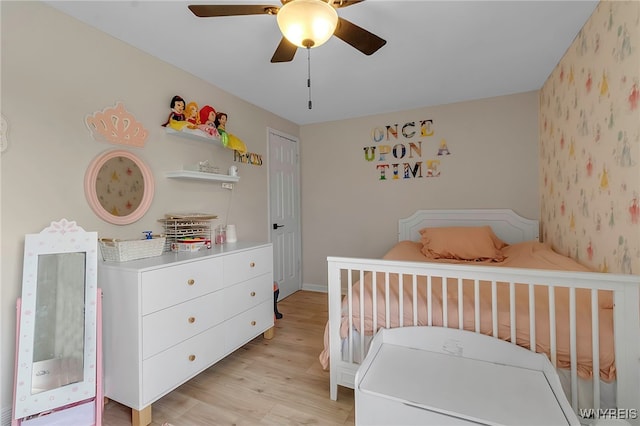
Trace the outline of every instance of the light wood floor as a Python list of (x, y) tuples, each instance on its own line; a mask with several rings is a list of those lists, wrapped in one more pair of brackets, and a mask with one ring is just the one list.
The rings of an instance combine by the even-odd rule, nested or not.
[[(323, 345), (324, 328), (327, 318), (327, 295), (323, 293), (300, 291), (278, 302), (278, 310), (285, 316), (276, 322), (275, 338), (267, 340), (260, 336), (156, 402), (152, 406), (153, 426), (159, 426), (168, 423), (175, 426), (256, 425), (354, 425), (354, 395), (352, 390), (340, 387), (337, 402), (329, 399), (329, 373), (321, 368), (318, 357)], [(103, 426), (122, 426), (131, 424), (131, 410), (111, 400), (105, 407)]]

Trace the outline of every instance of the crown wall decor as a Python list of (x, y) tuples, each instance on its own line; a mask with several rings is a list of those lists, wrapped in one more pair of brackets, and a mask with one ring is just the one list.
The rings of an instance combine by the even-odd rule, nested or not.
[(86, 117), (85, 122), (95, 140), (109, 143), (140, 147), (144, 147), (148, 132), (140, 122), (129, 112), (126, 109), (122, 103), (118, 102), (114, 107), (108, 107), (101, 111), (97, 111), (92, 115)]

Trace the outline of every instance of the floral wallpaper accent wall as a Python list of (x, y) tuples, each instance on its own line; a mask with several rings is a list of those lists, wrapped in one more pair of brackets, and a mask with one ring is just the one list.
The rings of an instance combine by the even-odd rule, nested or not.
[(551, 244), (556, 251), (565, 254), (598, 271), (640, 274), (640, 1), (601, 1), (540, 91), (540, 164), (541, 218), (543, 239)]

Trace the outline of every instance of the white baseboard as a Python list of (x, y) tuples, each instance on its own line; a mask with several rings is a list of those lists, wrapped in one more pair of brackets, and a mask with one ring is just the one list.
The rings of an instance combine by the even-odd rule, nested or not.
[(318, 292), (327, 293), (327, 286), (325, 285), (319, 285), (315, 284), (303, 283), (302, 286), (302, 290)]
[(1, 413), (1, 417), (0, 424), (3, 426), (10, 426), (12, 418), (12, 411), (11, 407), (3, 407)]

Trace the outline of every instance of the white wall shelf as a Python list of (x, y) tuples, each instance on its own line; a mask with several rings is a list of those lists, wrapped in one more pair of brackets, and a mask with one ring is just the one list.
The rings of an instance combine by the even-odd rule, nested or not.
[(183, 179), (202, 180), (210, 181), (229, 182), (238, 182), (240, 178), (239, 176), (234, 176), (202, 172), (186, 170), (181, 170), (177, 171), (171, 171), (164, 173), (167, 178)]
[(219, 138), (210, 137), (206, 135), (203, 131), (196, 129), (189, 129), (185, 128), (184, 130), (178, 131), (174, 129), (169, 127), (164, 127), (167, 134), (188, 139), (195, 140), (202, 142), (211, 143), (224, 148)]
[[(234, 176), (188, 170), (179, 170), (177, 171), (171, 171), (164, 173), (167, 178), (211, 181), (226, 182), (238, 182), (240, 178), (239, 176)], [(203, 142), (212, 143), (221, 147), (223, 146), (219, 138), (208, 137), (202, 131), (198, 130), (186, 129), (179, 131), (166, 126), (165, 130), (167, 134), (175, 136)]]

